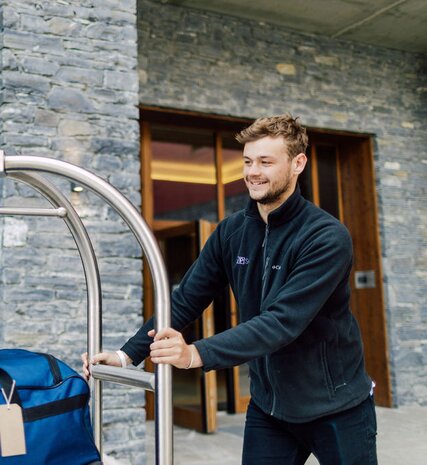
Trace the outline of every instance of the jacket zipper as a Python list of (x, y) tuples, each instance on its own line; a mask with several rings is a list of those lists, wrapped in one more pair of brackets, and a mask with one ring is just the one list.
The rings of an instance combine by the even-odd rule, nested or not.
[(264, 239), (262, 244), (263, 252), (263, 262), (264, 266), (262, 278), (261, 302), (263, 302), (264, 298), (265, 291), (265, 287), (267, 275), (268, 265), (270, 259), (271, 258), (267, 256), (267, 244), (268, 240), (269, 228), (268, 223), (265, 227), (265, 232)]
[[(265, 289), (267, 278), (268, 268), (270, 257), (266, 255), (268, 254), (267, 248), (269, 229), (268, 223), (265, 227), (265, 232), (264, 239), (262, 245), (263, 249), (263, 254), (264, 268), (262, 278), (262, 283), (261, 302), (263, 302), (265, 293)], [(273, 399), (272, 404), (270, 415), (274, 415), (273, 414), (275, 408), (276, 400), (274, 391), (271, 380), (269, 369), (268, 359), (268, 355), (264, 356), (266, 373)]]

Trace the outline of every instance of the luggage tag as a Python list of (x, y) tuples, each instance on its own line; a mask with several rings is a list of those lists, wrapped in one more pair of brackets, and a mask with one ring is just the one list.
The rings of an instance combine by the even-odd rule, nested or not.
[(3, 388), (0, 389), (6, 402), (6, 405), (0, 405), (0, 440), (1, 456), (6, 457), (26, 454), (26, 449), (24, 427), (22, 412), (21, 408), (17, 403), (10, 404), (16, 383), (14, 379), (13, 381), (9, 396), (7, 396)]

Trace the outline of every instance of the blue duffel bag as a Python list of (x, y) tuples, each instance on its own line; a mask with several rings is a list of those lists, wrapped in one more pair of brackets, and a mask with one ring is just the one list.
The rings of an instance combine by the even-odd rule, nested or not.
[(63, 362), (48, 354), (37, 353), (19, 349), (2, 349), (0, 353), (0, 383), (4, 392), (0, 396), (0, 404), (6, 404), (5, 394), (8, 398), (13, 387), (10, 404), (16, 403), (21, 406), (25, 432), (26, 454), (4, 457), (0, 457), (0, 465), (101, 465), (99, 453), (94, 443), (88, 405), (89, 399), (89, 389), (85, 380), (75, 371)]

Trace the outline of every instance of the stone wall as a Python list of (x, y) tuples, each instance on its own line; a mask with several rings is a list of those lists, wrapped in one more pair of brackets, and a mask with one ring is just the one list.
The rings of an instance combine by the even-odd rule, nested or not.
[(426, 234), (425, 195), (427, 160), (425, 148), (427, 143), (427, 91), (426, 56), (378, 48), (288, 31), (278, 26), (144, 0), (138, 0), (138, 11), (140, 98), (142, 104), (253, 118), (288, 111), (301, 116), (304, 123), (314, 128), (325, 128), (374, 134), (377, 189), (379, 205), (385, 291), (393, 381), (394, 399), (397, 404), (427, 403), (427, 323), (425, 302), (426, 288)]
[[(3, 45), (1, 59), (2, 99), (0, 103), (1, 147), (7, 154), (37, 155), (62, 159), (77, 164), (102, 176), (123, 192), (136, 205), (140, 204), (137, 44), (136, 1), (88, 0), (49, 1), (4, 0), (0, 39)], [(86, 348), (86, 306), (85, 283), (81, 263), (71, 236), (61, 219), (12, 217), (3, 219), (0, 288), (2, 293), (1, 318), (1, 346), (26, 348), (51, 352), (80, 370), (80, 355)], [(70, 182), (55, 177), (55, 182), (69, 198), (82, 217), (92, 239), (97, 253), (103, 286), (104, 308), (103, 328), (105, 349), (117, 349), (141, 324), (141, 252), (134, 238), (117, 214), (94, 194), (85, 191), (80, 194), (70, 194)], [(141, 463), (144, 452), (144, 396), (142, 391), (105, 385), (105, 452), (111, 452), (127, 464)], [(27, 186), (6, 179), (1, 186), (0, 198), (3, 205), (47, 206), (47, 202)]]
[[(3, 104), (3, 79), (2, 75), (3, 67), (3, 62), (2, 58), (3, 54), (3, 34), (0, 32), (0, 109)], [(4, 146), (3, 145), (3, 120), (4, 119), (0, 118), (0, 147)], [(3, 244), (3, 229), (4, 219), (0, 216), (0, 244)], [(3, 1), (0, 4), (0, 30), (3, 31)], [(4, 334), (4, 330), (3, 325), (0, 325), (0, 342), (3, 343)], [(0, 287), (0, 302), (3, 302), (3, 295), (4, 287), (2, 284)], [(4, 248), (0, 247), (0, 264), (4, 263), (3, 262), (3, 249)], [(3, 189), (3, 181), (0, 176), (0, 193)], [(1, 316), (1, 309), (0, 314)]]

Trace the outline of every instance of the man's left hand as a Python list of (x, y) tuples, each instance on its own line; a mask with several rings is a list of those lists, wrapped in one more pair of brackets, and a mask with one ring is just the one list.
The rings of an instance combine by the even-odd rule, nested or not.
[(203, 362), (195, 345), (186, 343), (181, 333), (171, 328), (164, 328), (156, 334), (154, 330), (148, 331), (149, 336), (154, 338), (154, 342), (150, 346), (150, 356), (153, 363), (163, 363), (170, 364), (181, 369), (195, 368), (203, 366)]

